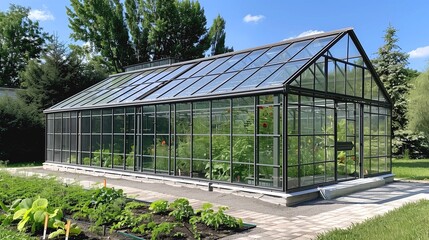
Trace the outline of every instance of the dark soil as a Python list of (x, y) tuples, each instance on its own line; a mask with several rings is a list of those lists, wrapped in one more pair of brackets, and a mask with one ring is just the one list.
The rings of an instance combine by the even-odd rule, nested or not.
[[(185, 221), (178, 223), (173, 216), (169, 216), (167, 212), (166, 214), (153, 214), (153, 221), (158, 224), (165, 222), (173, 223), (177, 223), (176, 227), (168, 234), (161, 234), (157, 239), (175, 240), (182, 239), (195, 239), (192, 229), (192, 225), (187, 221)], [(236, 233), (245, 231), (256, 226), (246, 225), (239, 229), (229, 229), (221, 228), (216, 230), (205, 225), (201, 223), (197, 223), (197, 230), (200, 235), (201, 239), (205, 239), (210, 240), (219, 239)], [(132, 233), (130, 229), (122, 229), (117, 232), (122, 232), (142, 238), (147, 239), (151, 239), (151, 234), (144, 234)], [(139, 209), (134, 209), (133, 212), (138, 215), (150, 212), (146, 207)]]
[[(244, 231), (249, 229), (251, 227), (244, 227), (241, 229), (220, 229), (216, 230), (205, 225), (197, 222), (197, 230), (200, 234), (201, 239), (205, 239), (210, 240), (219, 239), (231, 235), (235, 233)], [(184, 222), (179, 224), (174, 228), (170, 234), (166, 235), (160, 235), (160, 239), (172, 240), (183, 239), (195, 239), (192, 230), (192, 226), (188, 222)], [(158, 224), (160, 223), (167, 222), (173, 223), (176, 222), (174, 218), (170, 216), (166, 215), (162, 215), (154, 214), (153, 217), (153, 221)], [(148, 234), (143, 234), (131, 233), (131, 229), (124, 229), (120, 231), (137, 236), (145, 239), (149, 239), (152, 237)], [(179, 235), (184, 235), (184, 237), (172, 237), (178, 233), (183, 233)]]

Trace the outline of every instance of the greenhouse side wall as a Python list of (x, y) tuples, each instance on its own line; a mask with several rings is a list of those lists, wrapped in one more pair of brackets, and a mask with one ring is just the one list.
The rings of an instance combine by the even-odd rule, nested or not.
[(47, 161), (109, 169), (140, 172), (148, 174), (169, 175), (184, 178), (190, 178), (282, 190), (284, 186), (283, 181), (283, 94), (278, 94), (190, 102), (88, 110), (47, 114)]

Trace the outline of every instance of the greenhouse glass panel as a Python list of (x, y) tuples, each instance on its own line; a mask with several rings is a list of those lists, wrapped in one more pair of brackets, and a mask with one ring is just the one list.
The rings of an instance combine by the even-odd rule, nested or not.
[(121, 81), (117, 81), (117, 82), (106, 88), (114, 88), (121, 87), (125, 85), (126, 86), (133, 84), (138, 78), (139, 80), (139, 73), (134, 73), (136, 74), (124, 75), (125, 76)]
[(129, 84), (132, 85), (137, 85), (141, 84), (145, 81), (147, 80), (143, 78), (152, 72), (153, 71), (146, 71), (142, 73), (141, 74), (134, 78), (133, 77), (133, 81), (130, 81)]
[(231, 71), (235, 71), (242, 70), (256, 59), (267, 50), (265, 49), (260, 49), (262, 50), (257, 50), (252, 52), (248, 55), (239, 61), (233, 66), (229, 69), (229, 73)]
[(189, 96), (196, 91), (213, 80), (213, 79), (217, 77), (219, 75), (211, 75), (203, 77), (177, 94), (174, 96)]
[(178, 78), (182, 79), (183, 78), (188, 78), (192, 76), (192, 75), (206, 66), (212, 62), (214, 60), (206, 60), (208, 61), (203, 61), (199, 63), (195, 66), (190, 69), (180, 76)]
[(100, 100), (105, 98), (107, 93), (108, 94), (112, 91), (117, 91), (120, 89), (108, 90), (110, 89), (106, 89), (99, 91), (95, 92), (87, 93), (87, 97), (81, 98), (83, 99), (79, 102), (78, 100), (76, 103), (70, 105), (70, 107), (77, 107), (81, 106), (90, 105), (90, 103), (100, 101)]
[(319, 38), (314, 40), (291, 59), (291, 61), (296, 60), (310, 58), (312, 57), (323, 48), (337, 36), (335, 35), (336, 36), (331, 36), (323, 38)]
[(222, 57), (224, 58), (219, 58), (213, 61), (205, 67), (194, 74), (193, 77), (203, 76), (206, 75), (221, 64), (226, 61), (229, 57)]
[(234, 73), (226, 73), (219, 76), (201, 88), (197, 91), (192, 94), (193, 95), (198, 95), (205, 94), (210, 92), (216, 87), (220, 84), (227, 80), (234, 75), (232, 74)]
[(200, 78), (198, 77), (194, 78), (190, 78), (185, 80), (178, 80), (179, 84), (173, 87), (169, 90), (167, 90), (167, 89), (163, 92), (159, 90), (160, 98), (169, 98), (174, 96), (179, 92), (186, 88), (197, 81)]
[(241, 53), (243, 54), (238, 54), (233, 56), (220, 65), (211, 72), (211, 74), (217, 74), (225, 72), (229, 72), (230, 71), (229, 68), (234, 65), (238, 62), (245, 56), (249, 53)]
[(172, 81), (162, 87), (156, 91), (144, 98), (146, 100), (150, 100), (155, 99), (167, 92), (172, 88), (186, 80), (178, 80), (176, 81)]
[(170, 72), (170, 73), (162, 78), (162, 81), (165, 81), (173, 79), (187, 70), (192, 66), (195, 64), (188, 64), (175, 68), (175, 70)]
[(306, 46), (312, 40), (308, 40), (304, 41), (295, 43), (292, 44), (278, 55), (268, 63), (270, 64), (274, 64), (287, 62)]
[(253, 62), (246, 67), (246, 69), (251, 68), (260, 67), (266, 65), (270, 60), (276, 56), (289, 45), (287, 44), (279, 46), (275, 47), (274, 47), (270, 49), (266, 52), (261, 55)]
[(281, 65), (275, 65), (273, 66), (269, 66), (259, 69), (256, 73), (251, 76), (246, 80), (236, 87), (237, 90), (247, 89), (254, 88), (259, 85), (259, 84), (265, 80), (278, 69)]
[(277, 85), (285, 83), (290, 77), (290, 76), (303, 66), (305, 63), (305, 61), (297, 61), (299, 62), (294, 62), (288, 63), (284, 65), (268, 78), (259, 85), (259, 87), (264, 87)]
[[(149, 82), (152, 78), (156, 77), (159, 73), (163, 72), (166, 68), (160, 68), (158, 69), (157, 69), (153, 71), (152, 71), (141, 79), (141, 82), (144, 83)], [(152, 82), (154, 82), (153, 80)]]
[(334, 58), (347, 61), (348, 51), (348, 35), (345, 35), (334, 45), (327, 51), (327, 55)]
[(249, 70), (245, 70), (240, 72), (233, 77), (227, 81), (225, 82), (213, 91), (214, 92), (219, 92), (230, 91), (242, 82), (244, 81), (258, 69), (251, 69)]
[(121, 83), (125, 82), (134, 77), (139, 75), (139, 73), (135, 73), (133, 74), (124, 74), (119, 76), (113, 81), (108, 82), (99, 88), (97, 89), (106, 89), (115, 88), (121, 85)]
[(131, 95), (128, 98), (121, 102), (130, 102), (134, 100), (140, 100), (144, 95), (144, 94), (153, 89), (157, 87), (161, 84), (160, 82), (156, 82), (149, 85), (143, 89), (145, 91), (132, 91), (135, 93)]
[(57, 108), (70, 107), (73, 102), (81, 100), (82, 97), (87, 96), (90, 91), (97, 92), (95, 91), (97, 88), (97, 91), (100, 90), (103, 85), (104, 84), (108, 83), (111, 81), (115, 80), (117, 77), (110, 77), (105, 80), (73, 96), (67, 99), (60, 103), (53, 106), (52, 108)]
[(101, 104), (113, 102), (119, 102), (115, 100), (117, 99), (134, 88), (136, 87), (134, 86), (129, 86), (125, 87), (107, 97), (93, 104)]
[(170, 74), (175, 70), (178, 68), (176, 67), (171, 67), (169, 68), (168, 68), (161, 72), (155, 76), (151, 78), (147, 81), (144, 83), (150, 83), (160, 81), (164, 81), (169, 79), (164, 79), (164, 77)]

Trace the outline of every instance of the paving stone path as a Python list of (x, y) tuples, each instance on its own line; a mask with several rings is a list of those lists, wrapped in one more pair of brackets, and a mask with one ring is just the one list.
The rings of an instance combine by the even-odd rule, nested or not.
[(406, 203), (416, 201), (420, 199), (429, 199), (429, 183), (421, 182), (407, 182), (399, 181), (377, 188), (357, 193), (331, 200), (318, 200), (294, 207), (286, 207), (278, 204), (279, 200), (275, 198), (264, 198), (264, 201), (258, 200), (261, 196), (249, 194), (245, 197), (236, 195), (236, 193), (229, 191), (215, 190), (215, 192), (208, 192), (196, 186), (188, 186), (155, 180), (128, 178), (122, 178), (116, 175), (104, 175), (96, 174), (91, 176), (80, 173), (67, 173), (47, 170), (40, 168), (28, 168), (24, 169), (9, 169), (12, 173), (30, 175), (38, 174), (42, 176), (49, 175), (56, 175), (67, 183), (78, 182), (85, 187), (93, 187), (100, 184), (105, 177), (109, 186), (123, 189), (130, 197), (149, 202), (161, 199), (172, 201), (180, 197), (187, 197), (193, 207), (199, 207), (205, 202), (212, 202), (216, 206), (230, 206), (228, 213), (236, 217), (242, 218), (244, 222), (256, 224), (256, 228), (246, 232), (227, 237), (227, 239), (315, 239), (318, 234), (336, 228), (345, 228), (354, 223), (362, 222), (366, 219), (382, 214), (401, 206)]

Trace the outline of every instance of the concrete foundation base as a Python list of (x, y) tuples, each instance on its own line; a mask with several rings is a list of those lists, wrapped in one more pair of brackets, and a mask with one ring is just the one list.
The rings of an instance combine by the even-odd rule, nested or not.
[[(381, 176), (362, 179), (358, 179), (344, 182), (328, 186), (316, 188), (290, 193), (286, 193), (277, 191), (273, 191), (248, 187), (231, 185), (219, 183), (213, 183), (205, 181), (201, 181), (190, 179), (185, 179), (166, 176), (151, 175), (140, 173), (124, 172), (120, 170), (93, 168), (84, 166), (57, 164), (59, 163), (44, 163), (43, 168), (54, 171), (59, 171), (98, 176), (102, 176), (110, 178), (119, 178), (134, 181), (159, 181), (165, 183), (170, 183), (179, 184), (197, 187), (201, 189), (209, 191), (218, 190), (218, 191), (227, 190), (238, 195), (254, 197), (263, 200), (266, 198), (270, 202), (285, 206), (291, 206), (317, 199), (321, 197), (325, 199), (331, 199), (360, 191), (366, 190), (372, 188), (379, 187), (387, 183), (393, 182), (394, 174), (388, 174)], [(278, 200), (273, 201), (274, 198)]]

